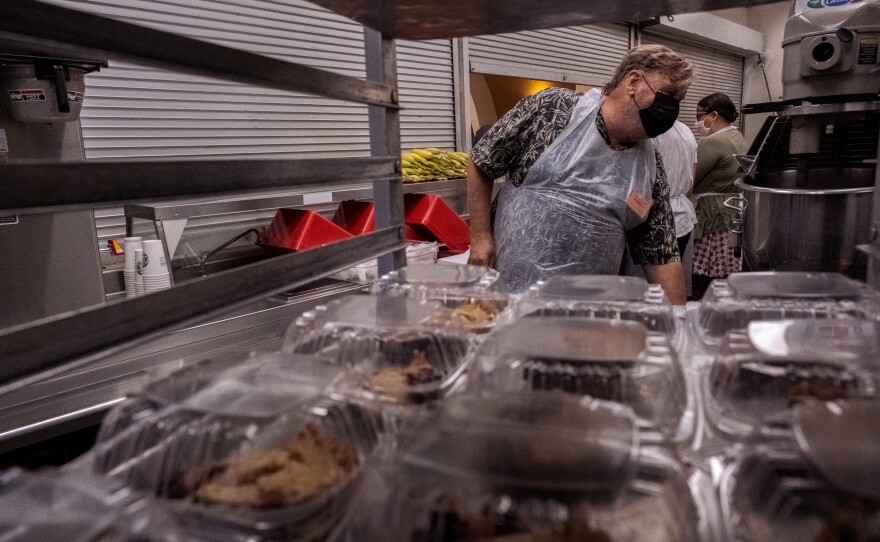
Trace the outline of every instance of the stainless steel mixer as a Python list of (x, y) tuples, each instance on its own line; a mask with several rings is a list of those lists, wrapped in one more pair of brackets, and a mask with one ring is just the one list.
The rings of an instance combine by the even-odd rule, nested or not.
[(836, 271), (854, 276), (864, 276), (866, 258), (855, 249), (857, 245), (871, 241), (871, 218), (880, 128), (880, 67), (877, 56), (877, 44), (880, 37), (880, 2), (857, 2), (834, 7), (813, 8), (805, 5), (787, 21), (784, 40), (783, 102), (745, 106), (744, 113), (774, 111), (778, 114), (768, 118), (746, 157), (740, 157), (747, 174), (736, 183), (745, 202), (728, 202), (745, 208), (742, 218), (741, 248), (747, 269), (764, 270)]

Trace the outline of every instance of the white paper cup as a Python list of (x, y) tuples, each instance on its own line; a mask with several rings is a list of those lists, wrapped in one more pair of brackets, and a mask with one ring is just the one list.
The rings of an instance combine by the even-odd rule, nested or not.
[(142, 248), (143, 242), (141, 237), (125, 237), (123, 248), (125, 255), (125, 265), (124, 270), (130, 272), (136, 272), (135, 265), (136, 267), (135, 252), (136, 250)]
[(142, 276), (149, 277), (168, 276), (169, 268), (165, 256), (163, 245), (160, 240), (148, 240), (143, 242), (143, 251)]

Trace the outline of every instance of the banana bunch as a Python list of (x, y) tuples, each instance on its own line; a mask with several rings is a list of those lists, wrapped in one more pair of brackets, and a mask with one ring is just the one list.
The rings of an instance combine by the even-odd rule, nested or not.
[(415, 149), (402, 155), (402, 166), (404, 182), (417, 182), (433, 180), (446, 180), (450, 178), (466, 177), (468, 154), (463, 152), (448, 152), (433, 148), (425, 149)]

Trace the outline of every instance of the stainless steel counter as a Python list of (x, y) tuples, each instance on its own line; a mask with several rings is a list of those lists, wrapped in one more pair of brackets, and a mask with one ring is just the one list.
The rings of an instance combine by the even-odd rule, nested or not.
[(276, 298), (259, 302), (208, 323), (171, 332), (159, 339), (117, 355), (97, 361), (79, 370), (38, 382), (0, 397), (0, 453), (86, 426), (97, 423), (110, 407), (119, 402), (128, 394), (138, 390), (150, 380), (164, 376), (190, 363), (227, 352), (256, 350), (261, 351), (278, 350), (282, 334), (292, 320), (306, 310), (345, 294), (363, 289), (362, 285), (334, 282), (327, 285), (297, 293), (286, 299)]

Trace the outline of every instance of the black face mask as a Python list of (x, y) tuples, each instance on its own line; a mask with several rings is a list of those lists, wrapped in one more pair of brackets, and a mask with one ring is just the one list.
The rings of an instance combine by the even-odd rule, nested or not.
[[(651, 105), (643, 109), (639, 108), (639, 115), (645, 131), (648, 137), (653, 138), (669, 130), (674, 124), (679, 114), (679, 102), (672, 96), (663, 92), (658, 92), (653, 90), (647, 80), (643, 77), (646, 84), (655, 94), (654, 99)], [(634, 104), (635, 100), (633, 96)]]

